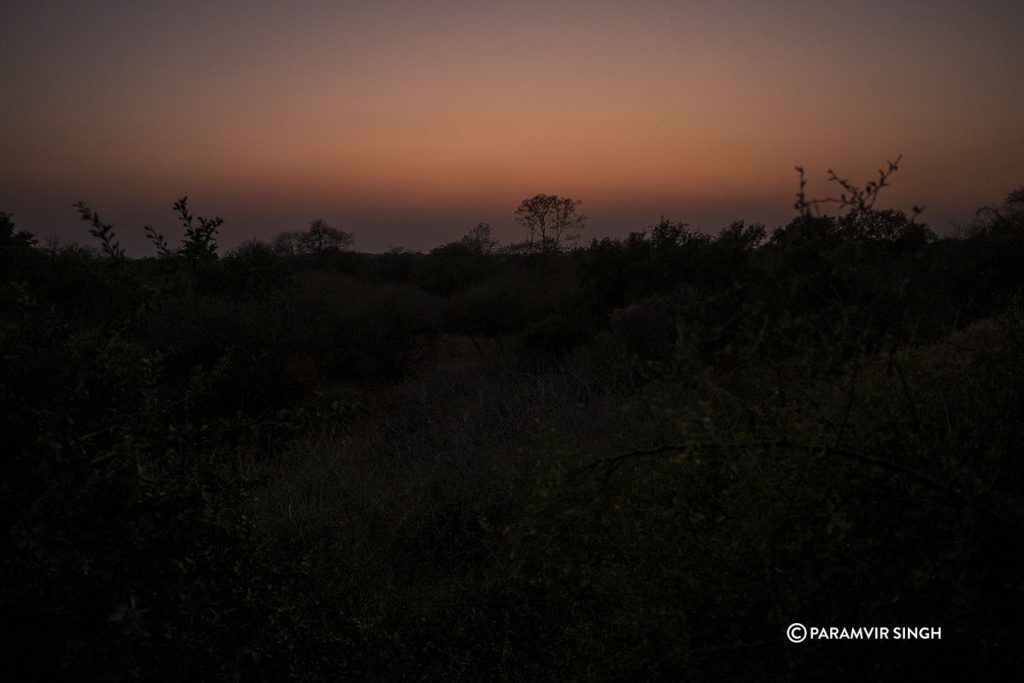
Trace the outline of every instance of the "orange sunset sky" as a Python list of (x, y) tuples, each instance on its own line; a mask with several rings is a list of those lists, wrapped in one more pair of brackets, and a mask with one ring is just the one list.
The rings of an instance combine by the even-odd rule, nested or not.
[(355, 234), (358, 249), (378, 252), (394, 244), (421, 250), (458, 238), (479, 221), (489, 221), (502, 241), (523, 239), (511, 215), (521, 199), (543, 191), (583, 199), (589, 237), (626, 234), (666, 216), (713, 232), (737, 217), (777, 226), (792, 216), (797, 163), (807, 167), (811, 195), (828, 195), (827, 168), (862, 184), (900, 152), (905, 159), (881, 203), (897, 208), (926, 205), (922, 218), (940, 233), (1024, 183), (1024, 2), (1001, 2), (517, 2), (8, 2), (0, 26), (0, 83), (4, 97), (0, 137), (0, 210), (13, 212), (18, 229), (88, 242), (88, 234), (70, 204), (81, 199), (98, 211), (134, 255), (147, 254), (143, 223), (176, 237), (171, 205), (183, 193), (200, 216), (222, 215), (221, 247), (302, 227), (316, 216)]

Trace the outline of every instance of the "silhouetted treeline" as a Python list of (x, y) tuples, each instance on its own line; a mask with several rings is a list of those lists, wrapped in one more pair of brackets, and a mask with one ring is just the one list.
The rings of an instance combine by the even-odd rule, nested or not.
[[(912, 217), (863, 207), (837, 216), (802, 215), (776, 231), (738, 221), (712, 236), (671, 221), (573, 250), (499, 250), (482, 224), (463, 239), (425, 253), (351, 251), (352, 237), (321, 222), (270, 244), (253, 242), (218, 258), (215, 237), (219, 219), (193, 219), (183, 197), (176, 209), (195, 234), (177, 251), (153, 232), (159, 258), (125, 259), (110, 229), (84, 204), (79, 209), (104, 248), (41, 247), (5, 213), (0, 228), (0, 431), (4, 455), (3, 648), (17, 680), (259, 680), (310, 679), (623, 680), (939, 676), (953, 672), (1024, 676), (1021, 577), (1024, 570), (1024, 357), (1024, 206), (1017, 190), (954, 237), (940, 238)], [(787, 642), (784, 629), (792, 622), (826, 626), (940, 626), (942, 642)]]

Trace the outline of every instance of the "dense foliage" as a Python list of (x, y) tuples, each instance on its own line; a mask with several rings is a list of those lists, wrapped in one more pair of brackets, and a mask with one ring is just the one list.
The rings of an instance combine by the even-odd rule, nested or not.
[[(94, 211), (78, 207), (103, 249), (40, 249), (0, 213), (0, 437), (3, 447), (3, 649), (16, 680), (335, 680), (353, 678), (471, 680), (880, 678), (972, 672), (1024, 677), (1024, 641), (1016, 622), (1024, 607), (1024, 421), (1024, 213), (1018, 191), (955, 237), (939, 238), (911, 217), (862, 205), (833, 217), (807, 211), (776, 232), (738, 222), (711, 237), (669, 220), (621, 240), (605, 239), (575, 251), (497, 251), (486, 227), (427, 254), (350, 252), (351, 237), (318, 221), (303, 234), (217, 256), (217, 219), (193, 219), (184, 198), (175, 206), (188, 234), (180, 250), (153, 232), (160, 258), (128, 259)], [(942, 641), (788, 643), (784, 631), (790, 622), (829, 626), (940, 626)]]

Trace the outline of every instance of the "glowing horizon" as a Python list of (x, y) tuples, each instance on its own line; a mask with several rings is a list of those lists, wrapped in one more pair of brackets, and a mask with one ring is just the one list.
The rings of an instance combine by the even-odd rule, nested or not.
[(70, 203), (83, 199), (114, 224), (128, 246), (141, 245), (143, 222), (174, 230), (170, 204), (188, 193), (198, 214), (224, 216), (222, 245), (269, 236), (319, 217), (356, 234), (358, 248), (375, 251), (394, 243), (423, 249), (458, 237), (479, 221), (490, 221), (503, 241), (519, 239), (511, 215), (520, 199), (542, 191), (583, 199), (592, 235), (625, 234), (666, 215), (711, 230), (737, 218), (774, 224), (791, 215), (796, 163), (807, 167), (811, 194), (827, 195), (826, 168), (862, 183), (901, 152), (905, 160), (882, 201), (897, 208), (926, 204), (924, 218), (938, 229), (1024, 184), (1024, 46), (1015, 33), (1024, 22), (1024, 7), (1012, 2), (952, 3), (894, 2), (848, 10), (807, 2), (674, 3), (649, 1), (534, 3), (251, 3), (237, 5), (178, 2), (16, 3), (0, 31), (7, 110), (1, 140), (0, 207), (36, 235), (82, 236)]

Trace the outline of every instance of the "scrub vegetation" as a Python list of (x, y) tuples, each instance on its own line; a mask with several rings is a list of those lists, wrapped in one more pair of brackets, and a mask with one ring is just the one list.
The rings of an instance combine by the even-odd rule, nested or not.
[[(538, 194), (515, 214), (528, 231), (525, 246), (501, 248), (485, 224), (428, 253), (358, 254), (349, 235), (317, 219), (307, 229), (219, 254), (216, 219), (194, 217), (184, 197), (173, 205), (184, 230), (180, 247), (148, 228), (155, 256), (127, 259), (111, 227), (84, 203), (77, 206), (100, 248), (37, 244), (0, 213), (0, 424), (3, 458), (2, 644), (10, 680), (727, 680), (926, 677), (972, 672), (1024, 678), (1024, 497), (1024, 191), (1017, 190), (950, 237), (939, 238), (913, 214), (873, 208), (893, 166), (865, 189), (833, 176), (844, 192), (832, 202), (798, 196), (794, 220), (775, 230), (738, 221), (709, 236), (667, 219), (644, 230), (567, 249), (567, 239), (585, 230), (576, 201)], [(789, 643), (784, 633), (791, 622), (824, 627), (941, 626), (942, 641)]]

